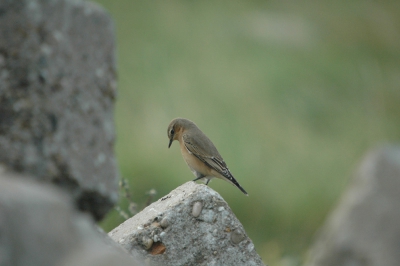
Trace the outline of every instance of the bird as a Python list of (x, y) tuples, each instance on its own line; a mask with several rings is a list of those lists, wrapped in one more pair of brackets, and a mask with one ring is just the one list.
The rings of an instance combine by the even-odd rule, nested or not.
[(197, 126), (194, 122), (184, 118), (175, 118), (169, 123), (167, 134), (168, 132), (169, 143), (168, 148), (170, 148), (174, 140), (178, 140), (183, 158), (188, 166), (196, 177), (193, 181), (204, 179), (207, 186), (212, 178), (220, 178), (232, 184), (241, 190), (244, 194), (248, 196), (248, 193), (240, 185), (231, 173), (222, 157), (212, 142)]

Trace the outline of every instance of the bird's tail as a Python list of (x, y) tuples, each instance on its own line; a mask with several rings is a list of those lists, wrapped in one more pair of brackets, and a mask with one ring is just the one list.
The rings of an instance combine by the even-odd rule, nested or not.
[(232, 183), (232, 184), (238, 188), (247, 196), (248, 196), (248, 194), (243, 187), (240, 186), (240, 185), (230, 172), (229, 173), (227, 176), (224, 176), (228, 182)]

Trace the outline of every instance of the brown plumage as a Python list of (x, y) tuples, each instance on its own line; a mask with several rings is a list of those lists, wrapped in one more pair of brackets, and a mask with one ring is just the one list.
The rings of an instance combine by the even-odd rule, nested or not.
[(212, 178), (216, 177), (225, 180), (239, 188), (244, 194), (248, 195), (246, 191), (242, 188), (230, 172), (226, 164), (216, 148), (209, 138), (191, 121), (183, 118), (177, 118), (172, 120), (168, 127), (169, 148), (174, 140), (178, 140), (179, 142), (182, 155), (185, 161), (196, 177), (193, 181), (205, 178), (207, 185)]

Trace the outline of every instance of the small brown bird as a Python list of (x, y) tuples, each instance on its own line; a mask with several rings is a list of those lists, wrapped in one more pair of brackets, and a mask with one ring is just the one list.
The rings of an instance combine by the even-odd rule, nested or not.
[(185, 161), (193, 173), (197, 177), (192, 181), (196, 181), (204, 178), (207, 186), (212, 178), (216, 177), (225, 180), (239, 188), (245, 195), (248, 195), (246, 191), (242, 188), (230, 172), (226, 164), (216, 148), (211, 141), (192, 121), (182, 118), (176, 118), (170, 122), (168, 128), (169, 148), (174, 140), (178, 140), (180, 145), (182, 155)]

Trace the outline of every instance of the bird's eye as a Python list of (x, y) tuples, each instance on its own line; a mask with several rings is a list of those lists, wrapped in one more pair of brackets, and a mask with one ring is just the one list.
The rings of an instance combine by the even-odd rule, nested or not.
[(171, 129), (170, 134), (173, 135), (174, 135), (175, 132), (174, 129)]

